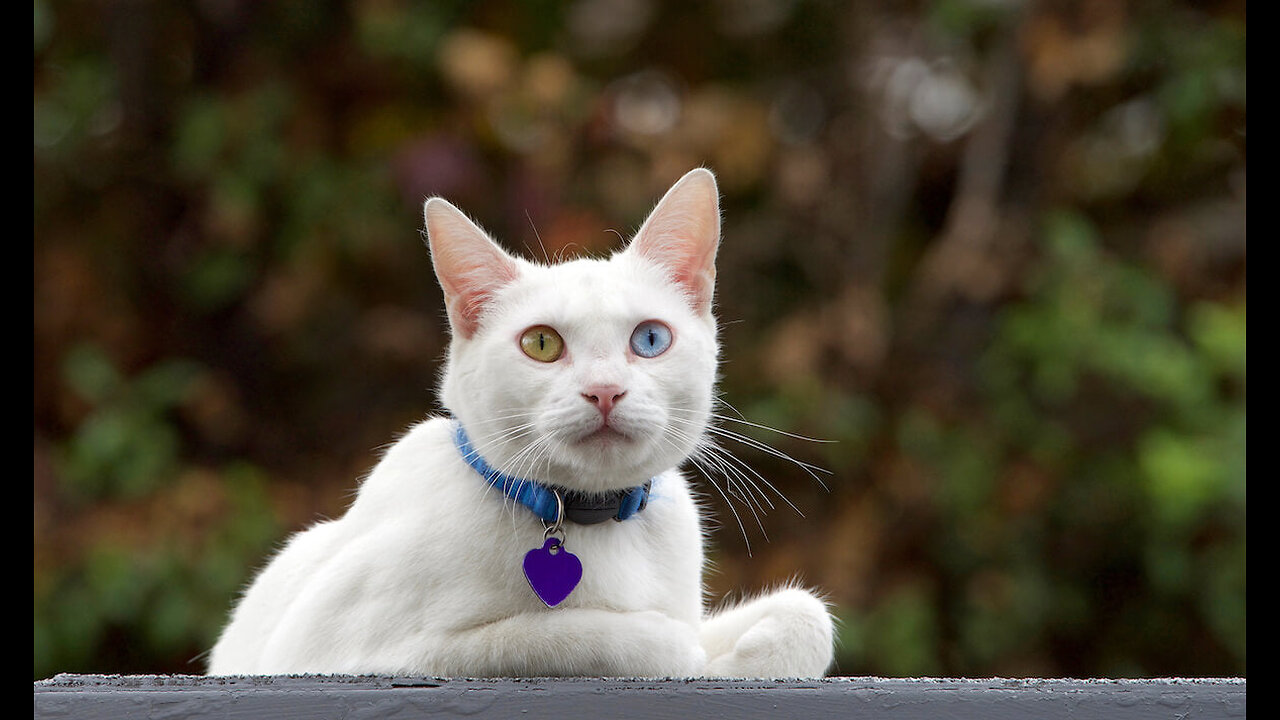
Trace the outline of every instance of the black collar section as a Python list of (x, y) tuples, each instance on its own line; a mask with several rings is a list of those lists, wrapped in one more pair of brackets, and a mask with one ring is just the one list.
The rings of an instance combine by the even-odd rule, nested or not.
[[(621, 521), (620, 512), (628, 500), (635, 492), (637, 488), (630, 488), (602, 493), (591, 493), (557, 488), (564, 502), (564, 518), (576, 524), (585, 525), (597, 524), (611, 519)], [(646, 508), (652, 479), (642, 486), (644, 491), (640, 496), (639, 506), (633, 512), (638, 512)]]

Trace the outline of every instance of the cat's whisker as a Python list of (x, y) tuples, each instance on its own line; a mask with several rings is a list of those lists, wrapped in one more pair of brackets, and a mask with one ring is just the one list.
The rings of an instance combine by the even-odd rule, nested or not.
[[(513, 443), (523, 443), (525, 438), (532, 434), (536, 424), (531, 422), (512, 426), (486, 435), (480, 436), (485, 444), (490, 446), (489, 455), (493, 455), (495, 450), (500, 452)], [(509, 463), (516, 469), (511, 474), (517, 477), (524, 477), (525, 473), (521, 471), (524, 456), (531, 452), (538, 446), (543, 438), (535, 438), (534, 442), (525, 445), (518, 450)], [(502, 497), (504, 510), (508, 511), (514, 528), (518, 522), (519, 512), (517, 503), (504, 493)], [(533, 413), (513, 413), (505, 416), (505, 420), (523, 417), (532, 417)], [(479, 425), (492, 424), (492, 422), (503, 418), (491, 418), (489, 422), (482, 421), (474, 424)], [(496, 488), (490, 486), (485, 492), (497, 492)]]
[(523, 442), (530, 432), (523, 432), (510, 436), (505, 444), (517, 442), (523, 443), (518, 450), (506, 460), (510, 473), (517, 476), (524, 476), (529, 474), (533, 466), (532, 462), (536, 460), (539, 449), (545, 442), (545, 438), (536, 435), (531, 442)]
[(720, 447), (710, 443), (707, 448), (708, 455), (716, 460), (723, 473), (738, 481), (741, 487), (747, 490), (744, 494), (749, 499), (753, 497), (760, 497), (756, 504), (763, 513), (765, 509), (760, 503), (768, 504), (768, 510), (776, 509), (766, 494), (746, 472), (750, 472), (763, 481), (765, 485), (802, 516), (804, 515), (793, 505), (771, 484), (766, 481), (743, 462)]
[(546, 265), (551, 265), (552, 262), (547, 252), (546, 248), (541, 239), (535, 224), (527, 208), (525, 213), (536, 240), (544, 258)]
[(765, 512), (765, 508), (753, 495), (752, 490), (759, 494), (760, 498), (770, 509), (774, 509), (773, 505), (754, 483), (731, 463), (739, 461), (725, 450), (714, 443), (712, 439), (704, 435), (695, 439), (695, 449), (690, 459), (704, 462), (726, 479), (728, 492), (751, 506), (754, 515), (755, 511)]
[[(767, 537), (767, 533), (759, 516), (776, 508), (767, 496), (754, 481), (734, 465), (742, 465), (741, 461), (726, 452), (717, 446), (709, 443), (704, 452), (704, 457), (715, 466), (727, 481), (729, 490), (748, 505), (756, 519), (762, 533)], [(780, 495), (785, 502), (787, 499)]]
[(823, 468), (797, 459), (763, 442), (737, 432), (713, 425), (709, 425), (707, 431), (716, 435), (742, 444), (793, 464), (806, 473), (825, 490), (828, 489), (824, 481), (817, 474), (832, 474)]
[[(802, 469), (824, 488), (829, 489), (821, 479), (815, 473), (832, 474), (823, 468), (796, 459), (763, 442), (734, 431), (711, 424), (707, 429), (728, 438), (745, 444), (796, 465)], [(711, 420), (741, 424), (749, 427), (774, 433), (793, 439), (818, 443), (832, 443), (837, 441), (811, 437), (790, 432), (745, 419), (737, 409), (718, 395), (715, 401), (734, 412), (739, 417), (713, 412), (707, 413)], [(686, 410), (688, 412), (693, 413), (698, 411)]]
[[(772, 509), (772, 505), (759, 489), (742, 477), (740, 472), (725, 460), (722, 456), (732, 457), (705, 435), (700, 424), (676, 415), (672, 417), (671, 430), (680, 433), (682, 439), (694, 445), (694, 450), (688, 458), (722, 498), (737, 522), (750, 555), (750, 542), (742, 520), (733, 502), (735, 498), (749, 509), (763, 536), (768, 540), (761, 516), (765, 509), (752, 493), (753, 488)], [(717, 474), (725, 479), (726, 485), (723, 489), (716, 481)], [(695, 433), (683, 432), (682, 427), (694, 428)]]
[[(734, 433), (730, 433), (714, 427), (709, 427), (708, 431), (714, 434), (734, 440), (770, 454), (793, 462), (816, 480), (825, 488), (825, 484), (820, 481), (814, 473), (809, 471), (807, 464), (797, 461), (792, 458), (761, 443), (746, 442), (742, 437)], [(758, 480), (782, 499), (798, 513), (803, 514), (767, 479), (752, 467), (726, 451), (725, 457), (729, 458), (732, 462)]]
[(537, 475), (537, 468), (543, 466), (545, 459), (550, 456), (553, 446), (551, 439), (545, 436), (540, 436), (514, 456), (512, 460), (516, 473), (521, 477), (531, 477)]
[[(712, 439), (713, 436), (731, 440), (794, 464), (826, 489), (826, 485), (816, 473), (828, 473), (825, 469), (801, 461), (763, 442), (710, 423), (704, 429), (699, 425), (701, 412), (683, 408), (670, 408), (672, 421), (696, 427), (705, 434), (698, 444), (698, 452), (726, 479), (728, 493), (745, 501), (753, 512), (764, 512), (765, 508), (757, 501), (753, 503), (754, 497), (759, 497), (771, 509), (775, 509), (767, 493), (761, 486), (776, 495), (795, 512), (803, 518), (803, 512), (773, 484), (752, 467)], [(711, 417), (717, 420), (737, 421), (737, 419), (712, 412)], [(741, 422), (760, 429), (775, 430), (767, 426), (746, 421)], [(801, 439), (806, 438), (777, 430), (781, 434)]]
[(811, 437), (786, 431), (767, 425), (747, 420), (731, 405), (720, 397), (716, 397), (712, 401), (733, 411), (738, 417), (705, 409), (689, 408), (669, 408), (673, 411), (681, 412), (691, 416), (699, 416), (704, 415), (712, 421), (722, 421), (742, 424), (795, 439), (819, 443), (828, 443), (837, 441)]
[[(815, 438), (786, 431), (766, 425), (750, 421), (740, 417), (733, 417), (713, 412), (709, 414), (713, 419), (742, 424), (751, 427), (779, 434), (790, 438), (817, 443), (834, 443), (838, 441), (827, 439)], [(720, 400), (721, 403), (733, 409), (727, 402)]]
[[(769, 541), (768, 535), (763, 524), (762, 515), (768, 513), (757, 498), (757, 494), (766, 503), (770, 502), (757, 489), (753, 489), (749, 484), (743, 482), (739, 472), (714, 453), (709, 452), (698, 457), (701, 462), (709, 463), (726, 481), (725, 491), (727, 495), (736, 498), (749, 509), (761, 534)], [(771, 502), (768, 506), (773, 509)]]
[[(826, 484), (816, 473), (831, 475), (831, 472), (821, 467), (800, 461), (762, 442), (722, 427), (713, 427), (726, 436), (796, 465), (804, 471), (825, 490), (829, 490)], [(720, 413), (713, 412), (709, 414), (712, 420), (736, 423), (778, 434), (787, 437), (808, 442), (823, 443), (833, 443), (838, 441), (826, 439), (815, 438), (786, 431), (770, 426), (747, 420), (740, 411), (721, 396), (716, 396), (715, 401), (732, 411), (739, 417), (733, 417)]]
[(690, 459), (697, 470), (707, 479), (708, 483), (721, 497), (733, 516), (742, 536), (748, 557), (752, 556), (750, 540), (740, 515), (724, 489), (719, 486), (712, 474), (703, 467), (698, 459), (691, 457)]
[(480, 428), (486, 426), (497, 424), (506, 424), (513, 420), (532, 419), (536, 417), (535, 413), (528, 411), (523, 411), (500, 415), (495, 415), (479, 420), (475, 420), (468, 424), (469, 431), (474, 428)]
[(499, 432), (490, 434), (483, 437), (483, 441), (487, 444), (493, 445), (500, 449), (513, 442), (518, 442), (536, 428), (532, 422), (528, 424), (513, 426)]

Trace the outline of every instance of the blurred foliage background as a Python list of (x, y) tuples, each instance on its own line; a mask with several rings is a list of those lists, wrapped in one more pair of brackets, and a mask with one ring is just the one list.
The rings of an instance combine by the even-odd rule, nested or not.
[(790, 498), (756, 519), (748, 503), (700, 482), (717, 519), (710, 589), (716, 597), (798, 578), (825, 590), (841, 621), (838, 675), (1082, 676), (1245, 675), (1245, 13), (1243, 0), (870, 0), (317, 1), (34, 1), (34, 672), (198, 673), (236, 593), (287, 533), (344, 510), (357, 481), (399, 431), (438, 408), (433, 391), (448, 333), (421, 230), (421, 200), (441, 193), (527, 257), (614, 249), (673, 180), (695, 165), (714, 168), (723, 187), (725, 226), (718, 271), (725, 399), (752, 421), (832, 443), (752, 430), (749, 436), (830, 471), (824, 488), (793, 465), (742, 445), (734, 449)]

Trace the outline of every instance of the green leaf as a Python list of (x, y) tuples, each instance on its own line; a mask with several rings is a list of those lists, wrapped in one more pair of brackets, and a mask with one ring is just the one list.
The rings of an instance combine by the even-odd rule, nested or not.
[(82, 343), (72, 348), (63, 359), (63, 377), (72, 388), (83, 398), (91, 402), (98, 403), (104, 402), (113, 395), (119, 393), (123, 385), (122, 379), (113, 365), (100, 348), (92, 344)]

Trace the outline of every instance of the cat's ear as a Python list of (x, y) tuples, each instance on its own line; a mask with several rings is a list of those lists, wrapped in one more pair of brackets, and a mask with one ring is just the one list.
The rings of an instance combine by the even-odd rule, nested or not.
[(714, 262), (720, 237), (720, 217), (718, 189), (713, 174), (708, 170), (700, 168), (689, 172), (673, 185), (655, 207), (633, 239), (627, 250), (667, 269), (673, 280), (685, 290), (696, 312), (703, 314), (709, 313), (714, 290), (715, 272)]
[(427, 239), (435, 271), (443, 290), (446, 307), (453, 331), (463, 338), (470, 338), (478, 328), (480, 316), (497, 291), (519, 277), (519, 268), (515, 260), (504, 252), (484, 231), (450, 203), (437, 196), (425, 201), (424, 210)]

